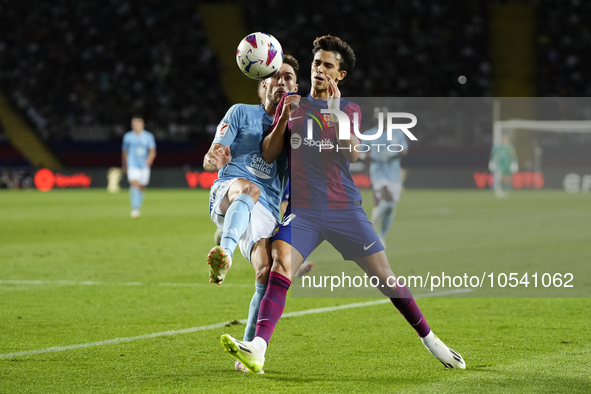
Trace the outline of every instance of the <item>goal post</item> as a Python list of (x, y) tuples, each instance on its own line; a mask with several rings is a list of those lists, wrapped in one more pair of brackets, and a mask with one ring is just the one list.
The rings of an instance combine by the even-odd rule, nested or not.
[(514, 119), (505, 121), (499, 120), (494, 121), (493, 132), (493, 144), (500, 144), (503, 132), (520, 129), (536, 131), (545, 131), (567, 133), (578, 132), (591, 133), (591, 121), (559, 120), (561, 121), (541, 120), (533, 120)]
[(568, 192), (587, 192), (591, 190), (591, 120), (531, 120), (521, 119), (499, 120), (493, 120), (493, 145), (500, 146), (504, 133), (513, 136), (521, 131), (529, 131), (534, 154), (532, 163), (528, 163), (527, 170), (540, 174), (547, 180), (552, 180), (549, 185), (552, 188), (562, 187)]

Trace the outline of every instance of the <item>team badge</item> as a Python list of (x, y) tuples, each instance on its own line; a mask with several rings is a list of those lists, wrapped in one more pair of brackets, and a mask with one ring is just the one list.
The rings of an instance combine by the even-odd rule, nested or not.
[(217, 136), (221, 138), (225, 137), (226, 134), (229, 128), (230, 123), (222, 122), (218, 125), (216, 132)]
[(323, 114), (324, 119), (327, 126), (328, 127), (332, 127), (334, 126), (334, 122), (332, 122), (330, 114)]

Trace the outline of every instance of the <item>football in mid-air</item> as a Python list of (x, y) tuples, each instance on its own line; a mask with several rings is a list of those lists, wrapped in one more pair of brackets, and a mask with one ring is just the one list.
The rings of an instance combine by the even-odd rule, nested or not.
[(238, 46), (236, 54), (236, 60), (239, 67), (244, 74), (253, 79), (259, 80), (263, 80), (272, 76), (278, 72), (283, 62), (283, 50), (278, 40), (270, 34), (261, 32), (257, 32), (248, 35), (242, 40)]

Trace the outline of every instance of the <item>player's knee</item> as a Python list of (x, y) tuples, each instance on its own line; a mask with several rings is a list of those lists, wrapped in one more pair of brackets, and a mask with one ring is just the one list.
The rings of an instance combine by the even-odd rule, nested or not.
[(396, 290), (396, 288), (390, 287), (386, 284), (382, 287), (383, 286), (379, 285), (379, 289), (382, 294), (388, 298), (398, 298), (398, 293)]
[(290, 279), (291, 279), (291, 256), (283, 254), (273, 254), (273, 266), (272, 271), (279, 273)]
[(239, 194), (242, 193), (249, 195), (255, 202), (256, 203), (257, 202), (260, 195), (260, 188), (257, 186), (249, 182), (242, 185), (241, 186), (239, 190)]
[(377, 289), (384, 295), (389, 298), (395, 298), (400, 297), (398, 289), (396, 283), (396, 277), (393, 272), (389, 269), (385, 270), (381, 270), (373, 273), (372, 275), (368, 274), (369, 277), (378, 277), (378, 284)]

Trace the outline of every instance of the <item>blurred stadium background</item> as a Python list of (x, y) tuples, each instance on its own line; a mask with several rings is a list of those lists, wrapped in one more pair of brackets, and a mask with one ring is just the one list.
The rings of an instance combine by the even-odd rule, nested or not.
[[(591, 133), (561, 133), (511, 127), (521, 172), (513, 178), (514, 189), (557, 189), (515, 192), (506, 200), (497, 200), (492, 192), (478, 191), (492, 184), (488, 168), (495, 119), (590, 120), (591, 116), (591, 2), (580, 0), (482, 1), (460, 0), (357, 1), (321, 2), (304, 1), (70, 0), (31, 1), (0, 0), (0, 392), (76, 393), (267, 392), (435, 392), (472, 393), (591, 392), (588, 367), (591, 348), (589, 333), (590, 246), (588, 190), (591, 186)], [(426, 352), (414, 332), (389, 304), (350, 308), (351, 298), (289, 298), (285, 311), (299, 318), (283, 318), (266, 361), (264, 376), (238, 374), (218, 343), (221, 333), (242, 336), (254, 279), (251, 265), (239, 254), (223, 286), (209, 285), (205, 257), (213, 242), (214, 225), (208, 215), (208, 190), (216, 174), (203, 173), (202, 161), (222, 116), (233, 102), (258, 103), (257, 84), (240, 73), (234, 58), (237, 43), (249, 32), (269, 31), (300, 61), (300, 92), (308, 93), (312, 40), (327, 33), (344, 38), (357, 53), (357, 66), (342, 90), (347, 97), (388, 97), (415, 103), (489, 102), (491, 110), (480, 119), (481, 127), (442, 128), (417, 126), (418, 139), (401, 162), (407, 173), (406, 185), (388, 241), (387, 255), (397, 275), (426, 274), (420, 269), (473, 274), (509, 272), (574, 273), (574, 287), (552, 299), (547, 287), (503, 287), (501, 295), (481, 289), (455, 295), (414, 293), (423, 298), (419, 302), (435, 332), (464, 356), (469, 367), (463, 371), (447, 371)], [(106, 193), (109, 169), (121, 167), (121, 140), (137, 112), (145, 115), (147, 129), (156, 135), (157, 153), (142, 219), (130, 220), (126, 177), (120, 181), (121, 194)], [(311, 257), (319, 274), (332, 263), (345, 264), (326, 243)], [(371, 190), (363, 190), (366, 212), (372, 208)], [(360, 186), (369, 187), (368, 179), (358, 176)], [(28, 193), (1, 189), (33, 189)], [(52, 192), (34, 192), (37, 186)]]
[[(120, 166), (121, 136), (128, 130), (131, 116), (137, 113), (145, 114), (148, 129), (156, 135), (158, 155), (152, 173), (151, 187), (208, 187), (213, 177), (201, 175), (201, 161), (214, 135), (217, 124), (229, 106), (236, 102), (257, 103), (256, 82), (246, 79), (235, 66), (234, 51), (241, 38), (251, 31), (266, 31), (278, 37), (285, 52), (295, 55), (302, 65), (299, 78), (301, 93), (309, 91), (309, 69), (311, 41), (322, 34), (338, 35), (353, 46), (359, 62), (349, 81), (342, 88), (345, 97), (570, 97), (591, 95), (590, 67), (591, 31), (587, 22), (591, 16), (591, 5), (581, 1), (420, 1), (343, 1), (317, 12), (315, 2), (249, 1), (212, 2), (202, 1), (126, 1), (56, 0), (42, 3), (0, 1), (0, 188), (35, 188), (34, 176), (41, 167), (63, 175), (55, 187), (107, 187), (107, 168)], [(424, 131), (402, 164), (411, 175), (414, 169), (422, 176), (408, 176), (407, 188), (484, 187), (476, 178), (486, 176), (493, 136), (491, 123), (489, 128)], [(559, 178), (590, 166), (588, 155), (579, 152), (577, 165), (570, 163), (572, 145), (591, 147), (587, 136), (582, 143), (580, 139), (551, 140), (547, 145), (566, 145), (552, 165), (565, 167)], [(544, 144), (530, 132), (514, 133), (521, 171), (534, 172), (534, 149)], [(532, 105), (504, 105), (499, 119), (523, 118), (534, 119), (553, 111)], [(556, 101), (554, 119), (591, 119), (588, 112), (561, 111), (565, 101)], [(443, 183), (437, 174), (444, 168), (449, 178)], [(457, 81), (461, 74), (468, 79), (464, 85)], [(534, 183), (520, 183), (519, 187), (534, 187)], [(562, 187), (558, 181), (544, 187)]]

